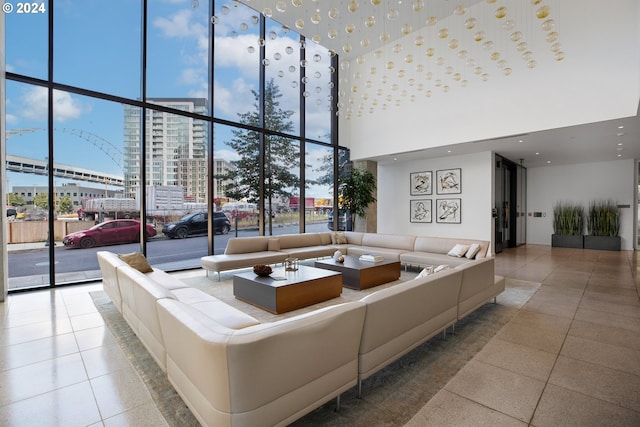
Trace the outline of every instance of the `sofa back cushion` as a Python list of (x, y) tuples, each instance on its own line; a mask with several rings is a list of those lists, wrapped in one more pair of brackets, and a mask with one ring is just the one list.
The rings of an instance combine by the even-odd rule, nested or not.
[(403, 235), (380, 234), (372, 233), (365, 233), (362, 239), (362, 246), (366, 246), (397, 249), (409, 251), (414, 251), (415, 236)]
[(480, 249), (476, 254), (474, 259), (478, 259), (486, 257), (489, 246), (489, 242), (487, 241), (467, 239), (434, 237), (421, 236), (416, 238), (413, 250), (417, 252), (424, 252), (446, 254), (454, 248), (456, 244), (465, 245), (471, 245), (475, 243), (480, 245)]
[(284, 249), (315, 246), (322, 245), (322, 240), (319, 234), (313, 233), (303, 234), (294, 234), (282, 235), (278, 236), (280, 243), (280, 248)]
[(268, 251), (269, 236), (258, 236), (254, 237), (230, 238), (225, 249), (225, 254), (241, 254), (246, 253)]
[(360, 232), (349, 231), (345, 231), (344, 234), (347, 240), (348, 245), (349, 244), (356, 245), (362, 245), (362, 239), (364, 235), (364, 233)]

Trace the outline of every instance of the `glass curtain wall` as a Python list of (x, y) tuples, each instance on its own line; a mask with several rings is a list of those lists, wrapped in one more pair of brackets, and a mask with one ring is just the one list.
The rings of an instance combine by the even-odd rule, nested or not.
[(6, 15), (6, 152), (10, 290), (80, 282), (100, 277), (96, 251), (144, 252), (153, 266), (167, 270), (200, 267), (199, 258), (209, 253), (222, 253), (230, 237), (320, 231), (327, 231), (326, 217), (333, 204), (333, 152), (332, 124), (335, 107), (331, 93), (336, 80), (330, 51), (236, 1), (192, 1), (70, 0), (57, 2), (50, 0), (34, 16)]

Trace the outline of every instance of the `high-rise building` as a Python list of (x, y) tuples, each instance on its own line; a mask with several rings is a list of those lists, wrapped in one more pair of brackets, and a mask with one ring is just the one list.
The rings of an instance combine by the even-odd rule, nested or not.
[[(147, 148), (146, 155), (146, 177), (147, 185), (182, 186), (186, 197), (202, 202), (206, 194), (206, 174), (200, 173), (201, 167), (188, 167), (196, 170), (200, 177), (196, 180), (190, 179), (181, 179), (181, 164), (188, 160), (195, 160), (197, 166), (201, 163), (206, 164), (206, 146), (208, 138), (208, 128), (205, 123), (191, 118), (154, 110), (147, 110), (145, 119)], [(140, 161), (140, 139), (141, 131), (140, 108), (132, 106), (124, 106), (124, 174), (125, 185), (124, 192), (127, 197), (134, 197), (140, 188), (143, 177), (139, 175)], [(155, 104), (199, 114), (206, 114), (208, 106), (205, 98), (156, 98), (148, 100)]]

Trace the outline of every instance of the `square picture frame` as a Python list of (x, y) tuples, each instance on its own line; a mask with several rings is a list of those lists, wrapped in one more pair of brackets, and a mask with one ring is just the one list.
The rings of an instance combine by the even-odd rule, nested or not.
[(410, 222), (415, 223), (431, 223), (433, 215), (432, 214), (432, 199), (417, 199), (415, 200), (410, 200)]
[(425, 195), (429, 195), (433, 194), (433, 175), (432, 171), (423, 171), (419, 172), (414, 172), (410, 173), (410, 195), (415, 196)]
[(448, 169), (440, 170), (436, 171), (436, 190), (438, 195), (447, 194), (461, 194), (461, 168), (454, 168), (452, 169)]
[(437, 223), (461, 224), (461, 198), (448, 198), (446, 199), (436, 199), (436, 210), (435, 214)]

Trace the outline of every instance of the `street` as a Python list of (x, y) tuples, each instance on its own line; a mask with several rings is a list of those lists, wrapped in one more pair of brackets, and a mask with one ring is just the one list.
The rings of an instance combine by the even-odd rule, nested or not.
[[(187, 265), (199, 266), (199, 259), (207, 254), (207, 236), (197, 236), (184, 239), (170, 239), (163, 237), (151, 239), (147, 247), (147, 257), (151, 265), (163, 267), (172, 263)], [(66, 273), (99, 270), (96, 252), (103, 250), (110, 250), (120, 253), (136, 252), (140, 250), (139, 244), (133, 243), (115, 246), (104, 246), (85, 249), (69, 249), (59, 244), (54, 249), (56, 275)], [(21, 277), (47, 275), (49, 271), (48, 247), (43, 244), (41, 248), (8, 254), (9, 279), (13, 279)], [(235, 236), (235, 229), (227, 235), (214, 235), (214, 254), (223, 253), (229, 239)], [(283, 227), (273, 227), (273, 235), (297, 233), (299, 229), (298, 225), (291, 225)], [(326, 221), (313, 224), (307, 224), (306, 231), (313, 232), (328, 231)], [(238, 230), (238, 237), (257, 236), (257, 230)]]

